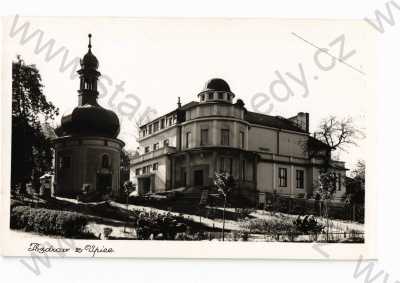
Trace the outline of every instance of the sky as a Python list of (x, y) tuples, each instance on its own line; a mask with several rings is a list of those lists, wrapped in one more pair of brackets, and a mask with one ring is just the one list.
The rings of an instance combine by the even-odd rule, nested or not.
[(87, 51), (88, 33), (92, 34), (92, 50), (100, 62), (99, 70), (103, 76), (100, 83), (100, 105), (113, 110), (118, 114), (121, 124), (120, 138), (126, 143), (126, 149), (133, 150), (137, 147), (137, 123), (143, 116), (153, 118), (176, 108), (178, 97), (185, 103), (196, 100), (206, 81), (215, 77), (223, 78), (228, 82), (236, 97), (243, 100), (247, 110), (291, 118), (299, 112), (310, 112), (310, 131), (315, 130), (322, 119), (334, 114), (339, 118), (352, 117), (358, 129), (358, 147), (348, 147), (346, 152), (335, 153), (352, 169), (358, 159), (364, 159), (367, 152), (367, 126), (373, 114), (374, 57), (374, 40), (366, 31), (365, 24), (358, 21), (348, 21), (245, 19), (182, 19), (82, 18), (59, 18), (11, 18), (4, 27), (8, 35), (4, 49), (7, 60), (15, 59), (16, 54), (21, 55), (27, 64), (35, 64), (41, 73), (45, 96), (60, 108), (61, 113), (72, 110), (78, 103), (77, 90), (79, 86), (78, 76), (71, 79), (73, 65), (62, 70), (62, 65), (84, 55)]

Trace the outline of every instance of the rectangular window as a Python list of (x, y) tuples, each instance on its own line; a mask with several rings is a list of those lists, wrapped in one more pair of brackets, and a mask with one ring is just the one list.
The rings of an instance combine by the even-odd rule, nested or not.
[(159, 129), (159, 122), (155, 122), (153, 125), (154, 129), (154, 132), (157, 132)]
[(137, 168), (135, 171), (135, 175), (138, 176), (140, 175), (140, 168)]
[(166, 148), (169, 144), (169, 140), (167, 139), (163, 141), (164, 148), (165, 146)]
[(240, 148), (244, 149), (245, 145), (245, 138), (243, 130), (242, 132), (241, 130), (239, 134), (240, 138)]
[(201, 129), (201, 138), (200, 145), (207, 145), (208, 143), (208, 129)]
[(159, 149), (159, 143), (155, 143), (154, 145), (153, 143), (153, 149), (154, 151)]
[(342, 180), (341, 176), (342, 177), (341, 173), (338, 173), (338, 187), (337, 187), (339, 192), (340, 191), (341, 191)]
[(148, 131), (149, 135), (152, 134), (152, 125), (149, 125), (148, 127)]
[(296, 170), (296, 188), (300, 189), (304, 189), (304, 171), (302, 170)]
[(172, 124), (172, 118), (171, 116), (168, 120), (169, 126), (173, 125)]
[(153, 166), (153, 171), (157, 171), (158, 169), (158, 163), (154, 163)]
[(221, 145), (229, 146), (229, 129), (222, 129), (221, 132)]
[(218, 93), (218, 98), (219, 100), (223, 100), (223, 93), (221, 92)]
[(212, 100), (214, 95), (213, 94), (211, 91), (209, 94), (208, 92), (208, 99), (211, 100)]
[(282, 187), (287, 187), (287, 169), (285, 168), (279, 168), (279, 186)]
[(146, 146), (145, 149), (145, 153), (148, 153), (150, 151), (150, 147), (148, 146)]
[(160, 123), (161, 124), (160, 128), (163, 129), (165, 128), (165, 119), (162, 119)]
[(188, 148), (190, 147), (191, 137), (191, 132), (187, 132), (186, 135), (186, 139), (185, 143), (187, 149)]

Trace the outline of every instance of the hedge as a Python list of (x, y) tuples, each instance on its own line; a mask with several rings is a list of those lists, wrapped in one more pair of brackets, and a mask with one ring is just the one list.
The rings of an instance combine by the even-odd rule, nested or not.
[(30, 231), (48, 235), (59, 235), (67, 237), (81, 237), (85, 233), (84, 229), (88, 222), (88, 217), (82, 214), (66, 211), (53, 210), (42, 208), (33, 208), (26, 206), (17, 206), (11, 209), (11, 217), (10, 225), (11, 229), (22, 229), (26, 231)]

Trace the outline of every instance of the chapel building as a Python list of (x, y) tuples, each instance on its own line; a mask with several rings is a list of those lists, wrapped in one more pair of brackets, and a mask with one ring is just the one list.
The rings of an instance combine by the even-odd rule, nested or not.
[(81, 61), (81, 68), (78, 72), (80, 81), (78, 93), (78, 105), (70, 112), (63, 115), (60, 124), (55, 131), (57, 137), (53, 141), (55, 153), (55, 161), (53, 195), (71, 197), (88, 194), (96, 195), (120, 195), (120, 178), (121, 152), (125, 142), (117, 139), (120, 129), (120, 124), (117, 115), (112, 111), (104, 108), (97, 103), (98, 94), (97, 85), (100, 74), (98, 70), (99, 62), (92, 52), (91, 37), (89, 33), (89, 40), (88, 51)]

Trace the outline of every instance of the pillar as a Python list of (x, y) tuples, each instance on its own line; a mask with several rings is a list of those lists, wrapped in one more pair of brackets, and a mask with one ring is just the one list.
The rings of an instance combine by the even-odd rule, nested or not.
[(186, 186), (188, 187), (192, 186), (191, 179), (190, 161), (190, 155), (189, 153), (185, 153), (185, 160), (186, 166), (185, 164), (186, 172)]

